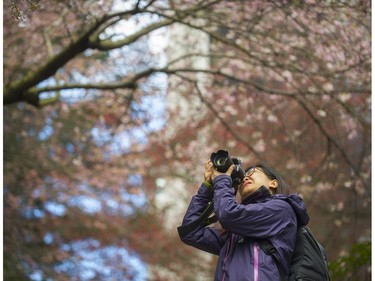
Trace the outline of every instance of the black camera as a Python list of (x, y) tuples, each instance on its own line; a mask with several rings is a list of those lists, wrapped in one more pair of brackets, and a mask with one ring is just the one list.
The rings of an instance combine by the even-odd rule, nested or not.
[(213, 164), (214, 168), (218, 171), (222, 173), (225, 173), (233, 163), (236, 166), (232, 172), (231, 174), (232, 184), (232, 185), (237, 193), (238, 186), (242, 183), (242, 182), (245, 176), (245, 172), (242, 168), (240, 159), (234, 157), (230, 157), (228, 151), (222, 150), (218, 150), (217, 152), (212, 153), (210, 159)]

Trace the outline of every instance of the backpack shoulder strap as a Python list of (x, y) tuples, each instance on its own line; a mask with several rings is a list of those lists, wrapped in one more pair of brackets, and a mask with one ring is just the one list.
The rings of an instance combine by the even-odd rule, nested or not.
[(261, 240), (257, 242), (260, 246), (260, 247), (264, 252), (272, 257), (277, 267), (282, 281), (287, 281), (287, 277), (284, 269), (282, 265), (278, 254), (275, 248), (272, 243), (268, 240)]

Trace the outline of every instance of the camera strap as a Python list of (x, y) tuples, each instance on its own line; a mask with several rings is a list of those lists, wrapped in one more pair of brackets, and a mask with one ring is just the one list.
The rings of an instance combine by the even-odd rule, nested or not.
[(213, 206), (213, 202), (210, 202), (209, 204), (199, 217), (195, 220), (188, 224), (177, 227), (178, 233), (180, 237), (183, 237), (199, 227), (203, 222), (205, 226), (209, 225), (218, 221), (217, 217), (215, 215), (210, 217), (214, 210)]

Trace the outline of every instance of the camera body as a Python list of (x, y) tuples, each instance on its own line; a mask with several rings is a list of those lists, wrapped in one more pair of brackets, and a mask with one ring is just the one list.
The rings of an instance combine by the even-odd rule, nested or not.
[(213, 164), (214, 168), (218, 171), (222, 173), (225, 173), (233, 163), (236, 166), (230, 175), (232, 180), (232, 185), (235, 189), (236, 193), (238, 188), (238, 187), (242, 182), (245, 176), (245, 172), (241, 166), (241, 160), (235, 157), (230, 157), (228, 151), (223, 150), (219, 150), (216, 152), (212, 153), (210, 159)]

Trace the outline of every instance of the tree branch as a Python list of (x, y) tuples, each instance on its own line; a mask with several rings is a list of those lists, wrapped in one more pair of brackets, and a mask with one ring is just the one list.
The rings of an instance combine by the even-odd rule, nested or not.
[[(286, 90), (282, 90), (278, 88), (270, 88), (266, 87), (261, 83), (248, 79), (242, 79), (219, 70), (212, 69), (182, 68), (170, 69), (167, 67), (163, 68), (150, 68), (144, 71), (138, 73), (120, 82), (106, 83), (90, 83), (84, 84), (80, 83), (68, 84), (34, 88), (27, 91), (27, 96), (37, 99), (40, 93), (73, 89), (94, 89), (101, 90), (128, 89), (134, 89), (137, 87), (137, 83), (140, 79), (148, 77), (156, 73), (162, 73), (179, 76), (179, 73), (202, 73), (220, 76), (232, 81), (246, 85), (248, 85), (260, 91), (267, 93), (271, 95), (275, 95), (291, 97), (299, 95), (303, 96), (312, 95), (317, 95), (314, 91), (314, 93), (307, 91), (306, 92)], [(371, 89), (336, 89), (329, 93), (332, 95), (342, 93), (353, 93), (362, 94), (360, 93), (368, 94)]]
[(250, 144), (249, 146), (249, 142), (241, 138), (236, 132), (220, 115), (217, 111), (210, 103), (206, 101), (202, 92), (199, 87), (198, 82), (190, 79), (186, 77), (179, 75), (178, 76), (182, 79), (187, 81), (190, 83), (192, 83), (197, 91), (198, 95), (201, 100), (203, 104), (205, 104), (210, 111), (214, 115), (233, 137), (237, 141), (242, 144), (250, 151), (260, 160), (264, 159), (263, 158)]
[(38, 96), (30, 95), (32, 96), (26, 94), (27, 90), (52, 76), (56, 73), (56, 71), (73, 58), (88, 48), (89, 44), (89, 38), (94, 31), (103, 23), (104, 18), (97, 21), (85, 32), (69, 45), (61, 52), (55, 56), (50, 58), (40, 67), (36, 70), (31, 70), (20, 80), (11, 83), (4, 88), (3, 101), (4, 105), (22, 101), (26, 101), (34, 105), (38, 106), (39, 98)]
[(175, 21), (168, 19), (166, 19), (149, 25), (141, 30), (131, 35), (126, 37), (125, 39), (116, 41), (114, 42), (109, 39), (99, 41), (95, 43), (93, 42), (91, 43), (91, 47), (97, 49), (101, 51), (106, 51), (115, 49), (120, 48), (134, 42), (141, 37), (148, 34), (153, 31), (162, 27), (167, 26), (173, 23)]
[(326, 137), (327, 141), (333, 145), (337, 150), (344, 160), (352, 170), (357, 177), (361, 179), (361, 176), (359, 170), (355, 164), (354, 164), (346, 153), (344, 149), (340, 146), (336, 140), (331, 137), (329, 133), (325, 130), (323, 126), (319, 120), (313, 113), (309, 108), (306, 103), (302, 100), (300, 96), (296, 96), (292, 98), (295, 99), (306, 112), (310, 117), (319, 129), (324, 136)]

